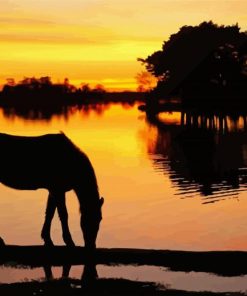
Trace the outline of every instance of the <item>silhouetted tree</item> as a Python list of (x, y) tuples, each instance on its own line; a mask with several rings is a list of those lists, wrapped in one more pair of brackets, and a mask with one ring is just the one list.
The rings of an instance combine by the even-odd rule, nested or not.
[(6, 79), (7, 83), (5, 84), (4, 85), (2, 91), (3, 95), (4, 94), (10, 93), (9, 94), (13, 93), (15, 85), (16, 85), (15, 82), (16, 81), (12, 78), (8, 78)]
[(90, 86), (87, 82), (86, 84), (82, 83), (81, 87), (81, 91), (84, 93), (89, 93), (91, 90)]
[(141, 71), (135, 76), (138, 86), (137, 91), (140, 92), (144, 92), (149, 91), (156, 85), (157, 81), (157, 80), (150, 72), (146, 71)]
[(6, 81), (7, 81), (6, 85), (14, 87), (16, 85), (15, 80), (14, 78), (7, 78)]
[(99, 84), (97, 84), (93, 90), (92, 88), (92, 92), (99, 93), (105, 93), (106, 91), (103, 85)]
[(11, 77), (3, 87), (2, 93), (0, 90), (0, 107), (4, 107), (6, 112), (9, 114), (13, 114), (12, 109), (14, 113), (23, 114), (28, 118), (30, 115), (30, 109), (35, 117), (40, 116), (41, 112), (46, 115), (40, 117), (47, 117), (46, 114), (58, 113), (63, 112), (63, 108), (66, 108), (70, 106), (74, 106), (81, 107), (82, 105), (93, 104), (99, 102), (104, 103), (113, 101), (128, 102), (132, 103), (137, 100), (141, 100), (142, 98), (138, 93), (138, 98), (134, 92), (116, 93), (105, 93), (107, 92), (105, 88), (101, 83), (92, 88), (87, 84), (81, 84), (81, 87), (77, 88), (71, 84), (68, 78), (65, 78), (62, 83), (53, 83), (49, 76), (43, 76), (39, 78), (33, 77), (25, 77), (17, 83)]
[(69, 79), (70, 78), (65, 78), (64, 80), (64, 84), (63, 84), (65, 92), (67, 93), (71, 93), (76, 92), (77, 89), (76, 88), (74, 85), (70, 84)]
[(48, 86), (52, 85), (51, 77), (47, 76), (43, 76), (45, 77), (40, 77), (39, 80), (41, 85), (50, 85)]
[(226, 87), (235, 86), (237, 82), (247, 82), (246, 72), (247, 52), (247, 33), (240, 32), (238, 25), (228, 26), (219, 26), (211, 22), (204, 22), (197, 26), (184, 26), (176, 33), (171, 35), (168, 41), (163, 43), (162, 50), (156, 52), (144, 59), (137, 59), (144, 64), (147, 70), (155, 76), (158, 80), (156, 89), (156, 93), (169, 96), (174, 93), (182, 93), (186, 92), (190, 94), (194, 92), (198, 95), (198, 91), (204, 89), (217, 86), (218, 90)]

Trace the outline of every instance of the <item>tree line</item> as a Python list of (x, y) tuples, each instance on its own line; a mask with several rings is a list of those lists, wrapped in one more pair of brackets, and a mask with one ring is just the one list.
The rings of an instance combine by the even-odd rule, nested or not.
[(53, 83), (50, 76), (44, 76), (39, 78), (33, 77), (25, 77), (20, 81), (16, 83), (14, 78), (8, 78), (6, 84), (4, 84), (2, 91), (3, 94), (13, 94), (17, 93), (21, 94), (23, 93), (27, 94), (35, 93), (50, 92), (59, 94), (80, 93), (102, 93), (107, 92), (102, 84), (97, 84), (93, 89), (90, 85), (86, 83), (81, 83), (80, 87), (76, 87), (72, 84), (70, 82), (68, 78), (64, 79), (63, 83)]
[(53, 83), (50, 76), (43, 76), (38, 78), (34, 77), (25, 77), (20, 81), (16, 83), (13, 78), (8, 78), (6, 84), (5, 83), (0, 94), (0, 106), (5, 107), (9, 107), (20, 108), (20, 107), (41, 109), (59, 106), (66, 106), (79, 104), (85, 102), (89, 99), (100, 99), (106, 92), (105, 88), (100, 83), (93, 88), (88, 84), (81, 84), (79, 88), (71, 84), (68, 78), (64, 79), (63, 83)]

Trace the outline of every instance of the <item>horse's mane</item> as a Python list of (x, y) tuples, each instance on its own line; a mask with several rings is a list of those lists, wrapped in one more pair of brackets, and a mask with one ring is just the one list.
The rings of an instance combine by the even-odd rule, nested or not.
[(60, 131), (60, 135), (63, 136), (64, 139), (67, 143), (68, 144), (76, 151), (80, 154), (82, 154), (87, 158), (88, 158), (86, 154), (76, 145), (75, 145), (71, 139), (62, 131)]
[(74, 151), (75, 152), (83, 158), (84, 158), (84, 160), (88, 162), (88, 163), (91, 167), (93, 170), (93, 167), (87, 155), (76, 145), (74, 143), (70, 138), (66, 136), (64, 132), (60, 131), (60, 136), (61, 134), (64, 138), (64, 139), (66, 142)]
[(84, 169), (84, 173), (82, 172), (77, 172), (82, 175), (83, 173), (84, 177), (81, 182), (85, 181), (86, 182), (82, 184), (84, 189), (91, 193), (95, 193), (98, 197), (99, 196), (98, 187), (97, 181), (94, 169), (88, 157), (78, 146), (73, 143), (71, 139), (66, 136), (64, 132), (60, 131), (60, 135), (62, 135), (67, 144), (71, 147), (76, 154), (77, 163), (81, 163), (82, 170)]

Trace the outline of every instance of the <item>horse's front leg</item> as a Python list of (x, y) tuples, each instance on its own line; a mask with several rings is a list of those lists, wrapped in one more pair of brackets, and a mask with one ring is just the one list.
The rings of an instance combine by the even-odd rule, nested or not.
[(56, 200), (58, 212), (61, 223), (63, 235), (63, 239), (66, 245), (69, 246), (75, 246), (70, 233), (68, 223), (68, 214), (65, 202), (65, 193), (63, 192), (56, 195)]
[(42, 229), (41, 236), (44, 241), (45, 245), (49, 246), (53, 246), (53, 243), (50, 236), (51, 223), (56, 209), (56, 201), (55, 196), (53, 196), (50, 192), (48, 196), (48, 197), (44, 224)]

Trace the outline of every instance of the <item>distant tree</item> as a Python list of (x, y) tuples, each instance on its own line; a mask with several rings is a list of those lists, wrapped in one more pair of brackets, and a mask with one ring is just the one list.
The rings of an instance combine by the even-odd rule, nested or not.
[(219, 26), (211, 22), (204, 22), (197, 26), (184, 26), (176, 33), (171, 35), (168, 41), (164, 42), (161, 50), (155, 52), (151, 55), (144, 59), (140, 57), (138, 60), (145, 65), (147, 70), (158, 79), (156, 91), (167, 95), (178, 92), (189, 84), (195, 83), (203, 85), (212, 83), (221, 86), (226, 86), (241, 80), (246, 81), (247, 63), (247, 50), (246, 46), (247, 40), (247, 33), (240, 32), (240, 28), (237, 24), (232, 26)]
[(69, 78), (65, 78), (64, 80), (64, 84), (63, 82), (64, 86), (65, 86), (69, 87), (70, 83), (69, 82)]
[(29, 85), (31, 82), (31, 78), (27, 77), (25, 77), (20, 81), (17, 83), (20, 85)]
[(81, 90), (83, 93), (87, 93), (91, 91), (90, 85), (87, 83), (84, 84), (83, 82), (81, 85)]
[(142, 71), (138, 73), (137, 74), (135, 77), (136, 80), (138, 85), (137, 91), (140, 92), (144, 92), (149, 91), (156, 85), (157, 81), (157, 80), (150, 72), (146, 71)]
[(20, 81), (18, 82), (17, 86), (23, 86), (28, 89), (34, 89), (32, 90), (42, 89), (44, 87), (51, 86), (52, 84), (51, 78), (49, 76), (45, 76), (43, 77), (38, 78), (34, 77), (25, 77)]
[(105, 93), (106, 91), (103, 85), (101, 84), (97, 84), (92, 90), (92, 92), (99, 93)]
[(7, 78), (6, 81), (7, 81), (6, 85), (13, 87), (16, 85), (15, 80), (14, 78)]
[(50, 85), (48, 86), (52, 85), (51, 77), (47, 76), (43, 76), (45, 77), (40, 77), (39, 80), (42, 85)]
[(75, 86), (71, 84), (70, 83), (68, 78), (65, 78), (64, 81), (64, 85), (63, 83), (65, 91), (65, 92), (69, 93), (76, 92), (76, 90), (77, 90)]
[(16, 85), (15, 80), (12, 78), (7, 78), (6, 81), (7, 81), (6, 84), (3, 85), (3, 89), (2, 90), (3, 94), (7, 95), (8, 94), (13, 93), (15, 85)]

